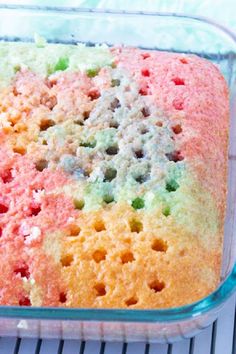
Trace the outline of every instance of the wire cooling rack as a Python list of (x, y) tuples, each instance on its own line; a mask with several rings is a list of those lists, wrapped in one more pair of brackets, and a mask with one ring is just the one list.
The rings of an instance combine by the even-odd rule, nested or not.
[(93, 341), (61, 340), (51, 339), (0, 337), (0, 354), (236, 354), (236, 296), (234, 295), (226, 304), (222, 310), (218, 320), (195, 337), (172, 344), (167, 345), (143, 343), (101, 342)]

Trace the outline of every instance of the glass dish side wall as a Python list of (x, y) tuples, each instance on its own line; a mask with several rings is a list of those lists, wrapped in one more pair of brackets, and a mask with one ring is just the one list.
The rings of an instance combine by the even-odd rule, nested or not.
[[(0, 39), (10, 40), (32, 41), (35, 32), (43, 36), (50, 42), (72, 43), (83, 42), (92, 45), (99, 43), (105, 43), (109, 45), (122, 44), (151, 49), (155, 49), (189, 53), (195, 53), (212, 61), (217, 64), (224, 75), (230, 87), (231, 99), (231, 117), (229, 163), (229, 185), (228, 208), (226, 221), (224, 251), (222, 271), (222, 286), (211, 295), (195, 304), (176, 309), (148, 311), (136, 310), (97, 310), (29, 308), (0, 307), (0, 315), (2, 319), (0, 325), (0, 335), (39, 336), (43, 337), (72, 338), (107, 340), (145, 340), (163, 342), (169, 342), (192, 335), (212, 322), (229, 295), (234, 290), (236, 281), (235, 254), (236, 228), (234, 227), (236, 218), (235, 212), (236, 186), (233, 182), (236, 177), (236, 126), (234, 118), (236, 114), (236, 87), (235, 83), (236, 69), (236, 42), (231, 35), (219, 27), (207, 21), (196, 18), (166, 14), (118, 13), (69, 9), (64, 10), (60, 9), (29, 8), (20, 8), (12, 6), (0, 6)], [(225, 279), (229, 273), (230, 277)]]

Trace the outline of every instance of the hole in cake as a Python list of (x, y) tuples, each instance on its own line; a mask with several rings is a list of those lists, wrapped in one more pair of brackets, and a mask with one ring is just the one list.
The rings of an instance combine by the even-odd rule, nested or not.
[(107, 168), (104, 174), (104, 180), (102, 181), (106, 182), (110, 182), (114, 179), (116, 178), (117, 174), (117, 170), (113, 168)]
[(142, 231), (143, 230), (143, 226), (142, 222), (138, 221), (140, 220), (132, 219), (129, 223), (131, 232), (136, 232), (138, 233)]
[(111, 155), (116, 155), (118, 153), (119, 149), (117, 144), (116, 144), (114, 145), (113, 145), (107, 148), (106, 151), (107, 154), (113, 156)]
[(115, 87), (120, 86), (120, 82), (121, 83), (119, 79), (112, 79), (111, 82), (111, 87)]
[(131, 239), (129, 238), (125, 238), (123, 241), (128, 244), (131, 244)]
[(87, 141), (88, 142), (84, 141), (86, 142), (81, 142), (80, 145), (82, 147), (94, 148), (96, 145), (96, 141), (89, 141), (91, 142)]
[(14, 273), (17, 274), (21, 274), (19, 275), (23, 278), (24, 277), (26, 277), (28, 280), (30, 276), (29, 268), (27, 264), (22, 264), (22, 265), (14, 269)]
[(181, 154), (181, 152), (176, 150), (177, 151), (174, 151), (170, 153), (166, 153), (166, 156), (169, 161), (171, 161), (175, 162), (175, 163), (183, 160), (184, 158)]
[(155, 293), (160, 292), (165, 288), (165, 283), (161, 281), (157, 280), (155, 280), (150, 283), (149, 284), (149, 288), (155, 292)]
[(163, 208), (162, 213), (163, 215), (167, 217), (168, 216), (171, 214), (170, 208), (171, 207), (167, 206)]
[(9, 183), (13, 180), (12, 171), (11, 169), (4, 171), (1, 177), (4, 184), (5, 183)]
[(158, 121), (156, 124), (156, 126), (161, 127), (163, 126), (163, 122), (162, 121)]
[(119, 123), (115, 121), (111, 121), (109, 125), (110, 128), (114, 128), (117, 129), (119, 127)]
[(61, 292), (59, 295), (59, 302), (61, 303), (65, 303), (67, 301), (67, 297), (65, 292)]
[(42, 141), (42, 145), (46, 145), (45, 146), (49, 144), (47, 142), (44, 138)]
[(100, 232), (106, 230), (105, 224), (104, 224), (103, 220), (97, 220), (94, 224), (94, 229), (98, 232)]
[(147, 91), (147, 86), (146, 88), (142, 88), (139, 90), (139, 94), (145, 96), (148, 94)]
[(24, 296), (22, 296), (19, 301), (19, 305), (22, 306), (31, 306), (31, 302), (29, 298), (30, 297)]
[(0, 203), (0, 214), (6, 213), (8, 210), (9, 209), (8, 206), (2, 203)]
[(84, 111), (83, 114), (84, 121), (88, 119), (90, 117), (90, 113), (92, 112), (88, 111)]
[(141, 209), (144, 208), (145, 204), (143, 198), (138, 197), (136, 198), (132, 201), (132, 204), (131, 204), (133, 208), (137, 210), (137, 209)]
[(179, 184), (173, 179), (172, 179), (167, 182), (166, 183), (166, 190), (169, 192), (174, 192), (179, 188)]
[(83, 173), (84, 177), (89, 177), (92, 171), (90, 170), (92, 169), (86, 169), (88, 170), (84, 170)]
[(80, 210), (82, 210), (84, 208), (85, 204), (84, 200), (80, 199), (74, 199), (73, 201), (75, 209)]
[(164, 240), (160, 239), (155, 239), (153, 242), (151, 247), (152, 249), (153, 250), (157, 252), (166, 252), (168, 247), (167, 248), (167, 244)]
[(187, 250), (184, 249), (180, 250), (179, 255), (181, 257), (185, 256), (186, 255), (186, 251)]
[(96, 292), (96, 296), (104, 296), (106, 295), (106, 291), (105, 286), (103, 283), (99, 283), (95, 284), (94, 288)]
[(74, 124), (81, 126), (83, 126), (84, 125), (84, 121), (80, 120), (81, 119), (76, 119), (74, 122)]
[(35, 164), (35, 167), (37, 171), (41, 172), (46, 168), (48, 167), (48, 161), (44, 159), (40, 159), (42, 160), (38, 160)]
[(116, 98), (113, 98), (115, 99), (111, 102), (110, 106), (110, 110), (111, 109), (113, 113), (116, 109), (121, 107), (120, 101)]
[(51, 88), (56, 85), (57, 85), (57, 80), (54, 78), (46, 81), (46, 85), (50, 88)]
[(93, 254), (92, 256), (95, 262), (98, 263), (104, 260), (105, 260), (107, 253), (105, 250), (101, 249), (100, 250), (96, 250)]
[(137, 176), (134, 178), (137, 183), (141, 184), (146, 182), (149, 178), (149, 174), (143, 174), (145, 175), (141, 175)]
[(143, 135), (148, 133), (150, 131), (145, 127), (141, 129), (141, 134)]
[(92, 100), (98, 99), (100, 96), (100, 92), (96, 89), (91, 89), (88, 94), (88, 97)]
[(15, 86), (14, 88), (13, 86), (12, 92), (14, 96), (16, 96), (20, 95), (20, 93)]
[(185, 83), (183, 79), (178, 77), (176, 77), (171, 80), (174, 84), (178, 86), (185, 85)]
[(142, 76), (147, 77), (151, 76), (150, 75), (150, 71), (147, 69), (142, 69), (141, 72)]
[(134, 296), (135, 297), (132, 297), (126, 300), (125, 303), (128, 307), (135, 305), (138, 303), (138, 299)]
[(181, 124), (176, 124), (176, 125), (172, 127), (172, 132), (173, 130), (174, 134), (178, 135), (178, 134), (182, 133), (182, 129)]
[(184, 108), (184, 101), (181, 99), (175, 98), (177, 99), (174, 99), (172, 103), (173, 107), (177, 110), (183, 110)]
[(41, 209), (40, 205), (34, 205), (36, 206), (31, 206), (30, 211), (30, 216), (36, 216), (40, 213)]
[(63, 267), (67, 267), (71, 265), (73, 261), (73, 255), (69, 254), (65, 255), (65, 256), (61, 258), (61, 263)]
[(20, 229), (19, 225), (15, 225), (13, 228), (12, 233), (14, 235), (18, 235), (22, 233), (20, 233)]
[(20, 146), (16, 146), (13, 148), (13, 152), (17, 153), (21, 155), (25, 155), (26, 151), (26, 149), (24, 147)]
[(75, 224), (71, 224), (73, 225), (70, 225), (69, 231), (69, 235), (72, 236), (77, 236), (79, 235), (81, 230), (79, 226)]
[(45, 119), (40, 122), (40, 126), (39, 126), (41, 131), (45, 131), (49, 128), (55, 125), (55, 122), (51, 119)]
[(140, 159), (144, 157), (144, 151), (141, 149), (137, 150), (135, 150), (134, 153), (135, 153), (135, 157), (138, 159)]
[(105, 194), (103, 197), (103, 201), (107, 204), (109, 204), (113, 202), (114, 202), (114, 196), (109, 194)]
[(43, 98), (41, 103), (47, 107), (52, 111), (53, 109), (57, 104), (57, 98), (56, 96), (53, 96), (49, 97), (47, 99), (47, 96), (44, 100)]
[(90, 68), (92, 69), (87, 69), (86, 72), (87, 76), (91, 78), (92, 78), (98, 75), (99, 69), (97, 68)]
[(184, 64), (188, 64), (188, 62), (186, 58), (180, 58), (180, 62)]
[(28, 128), (25, 124), (21, 123), (15, 123), (17, 124), (13, 124), (14, 128), (14, 131), (18, 133), (22, 132), (26, 132), (28, 129)]
[(148, 53), (142, 53), (141, 56), (144, 60), (150, 57), (150, 54)]
[(143, 107), (141, 111), (141, 112), (145, 118), (150, 116), (151, 114), (150, 109), (147, 107)]
[(125, 264), (129, 262), (133, 262), (135, 259), (133, 253), (129, 251), (125, 252), (125, 253), (121, 255), (121, 260), (123, 264)]

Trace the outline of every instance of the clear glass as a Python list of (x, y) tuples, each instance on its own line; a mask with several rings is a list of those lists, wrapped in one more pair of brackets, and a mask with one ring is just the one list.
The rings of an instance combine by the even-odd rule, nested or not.
[(128, 341), (170, 342), (191, 336), (214, 321), (226, 301), (236, 289), (236, 267), (235, 263), (236, 247), (236, 110), (236, 38), (226, 29), (208, 20), (183, 15), (156, 13), (131, 13), (69, 8), (49, 8), (28, 6), (0, 5), (0, 38), (5, 40), (24, 41), (33, 41), (34, 31), (43, 36), (50, 42), (72, 43), (83, 42), (92, 45), (96, 43), (106, 43), (110, 45), (123, 44), (145, 48), (190, 53), (195, 53), (210, 60), (219, 66), (229, 85), (231, 97), (231, 109), (228, 192), (228, 205), (226, 218), (222, 272), (222, 281), (218, 289), (207, 297), (195, 303), (181, 307), (162, 310), (123, 310), (44, 308), (16, 307), (0, 306), (0, 336), (7, 335), (67, 338), (76, 339), (117, 340)]

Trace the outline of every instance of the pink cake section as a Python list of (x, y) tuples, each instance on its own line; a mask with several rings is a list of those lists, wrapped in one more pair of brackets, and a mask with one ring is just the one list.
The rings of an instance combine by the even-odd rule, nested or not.
[[(53, 194), (54, 190), (68, 183), (68, 178), (64, 175), (62, 171), (51, 171), (47, 169), (41, 172), (37, 171), (34, 165), (26, 156), (10, 153), (1, 149), (0, 152), (0, 188), (1, 192), (0, 205), (0, 252), (2, 261), (0, 265), (0, 272), (5, 276), (0, 278), (0, 290), (1, 304), (22, 305), (30, 305), (29, 299), (21, 278), (29, 279), (30, 275), (41, 288), (43, 296), (43, 305), (52, 306), (58, 304), (60, 294), (63, 286), (61, 282), (59, 266), (56, 265), (52, 257), (45, 254), (44, 250), (40, 247), (47, 233), (65, 229), (69, 218), (79, 215), (75, 210), (71, 199), (62, 194)], [(36, 237), (32, 237), (31, 232), (35, 229), (41, 232)]]
[[(226, 98), (228, 95), (227, 85), (219, 71), (211, 62), (192, 55), (186, 56), (180, 54), (161, 52), (140, 52), (140, 50), (132, 48), (116, 48), (111, 51), (116, 57), (116, 62), (118, 66), (126, 69), (136, 79), (140, 88), (140, 93), (144, 95), (150, 95), (156, 104), (162, 109), (169, 114), (170, 118), (178, 123), (182, 131), (181, 138), (178, 137), (179, 145), (179, 149), (187, 162), (194, 165), (194, 169), (206, 189), (209, 190), (214, 197), (219, 208), (223, 209), (224, 207), (221, 203), (224, 199), (226, 173), (224, 160), (227, 149), (227, 136), (229, 109)], [(189, 134), (184, 134), (186, 130)], [(191, 137), (189, 132), (192, 132)]]

